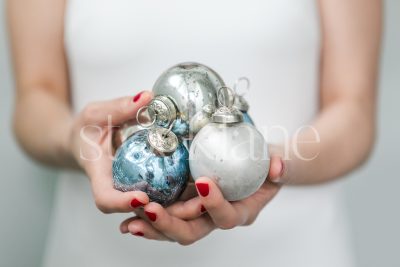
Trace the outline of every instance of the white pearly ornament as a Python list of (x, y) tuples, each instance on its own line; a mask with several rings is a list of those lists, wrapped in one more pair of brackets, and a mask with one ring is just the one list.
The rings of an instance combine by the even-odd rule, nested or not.
[(234, 201), (243, 199), (255, 193), (261, 186), (267, 177), (269, 169), (269, 157), (267, 145), (262, 135), (253, 125), (243, 122), (243, 116), (241, 112), (233, 106), (235, 95), (230, 88), (224, 87), (218, 91), (218, 100), (221, 105), (212, 116), (212, 122), (203, 127), (194, 138), (190, 148), (189, 157), (189, 163), (191, 174), (195, 180), (200, 177), (205, 176), (216, 180), (225, 198), (229, 201)]

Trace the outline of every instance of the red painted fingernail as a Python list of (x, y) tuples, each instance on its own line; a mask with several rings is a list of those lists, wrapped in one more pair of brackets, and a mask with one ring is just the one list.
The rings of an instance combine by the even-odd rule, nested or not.
[(144, 233), (143, 233), (139, 231), (135, 233), (133, 233), (133, 235), (138, 236), (144, 236)]
[(134, 96), (133, 101), (133, 102), (137, 102), (140, 98), (143, 92), (142, 92), (138, 93), (138, 94)]
[(201, 210), (200, 208), (201, 212), (201, 213), (206, 212), (206, 210), (204, 206), (202, 205), (201, 206)]
[(141, 202), (135, 198), (133, 199), (132, 200), (130, 204), (131, 204), (131, 207), (136, 208), (144, 205), (145, 204)]
[(147, 211), (145, 211), (145, 213), (150, 220), (154, 222), (155, 220), (156, 222), (157, 216), (155, 213)]
[(206, 183), (196, 183), (196, 187), (201, 196), (206, 197), (209, 193), (209, 185)]

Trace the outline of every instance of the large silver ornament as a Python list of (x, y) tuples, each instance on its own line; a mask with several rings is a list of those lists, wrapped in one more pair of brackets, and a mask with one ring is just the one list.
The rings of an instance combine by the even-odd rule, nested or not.
[(150, 103), (148, 107), (148, 112), (152, 120), (154, 120), (155, 124), (162, 127), (169, 127), (170, 124), (175, 121), (172, 131), (179, 136), (188, 139), (192, 139), (203, 126), (210, 122), (212, 112), (217, 108), (217, 89), (224, 86), (224, 82), (220, 76), (212, 69), (202, 64), (191, 62), (178, 64), (165, 71), (158, 79), (153, 87), (154, 98)]
[(217, 182), (225, 198), (230, 201), (234, 201), (246, 198), (258, 190), (266, 179), (269, 169), (269, 158), (267, 145), (262, 135), (253, 125), (243, 122), (243, 117), (242, 113), (232, 106), (234, 102), (234, 97), (223, 100), (223, 105), (212, 115), (212, 122), (203, 127), (195, 137), (191, 145), (189, 155), (189, 163), (191, 174), (195, 180), (203, 176), (214, 178)]

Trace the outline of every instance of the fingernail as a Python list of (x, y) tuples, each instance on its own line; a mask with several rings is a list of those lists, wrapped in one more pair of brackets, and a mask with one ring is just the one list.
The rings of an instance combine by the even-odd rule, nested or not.
[(133, 235), (138, 236), (144, 236), (144, 233), (143, 233), (139, 231), (134, 233), (133, 234)]
[(136, 208), (144, 205), (145, 204), (141, 202), (135, 198), (133, 199), (132, 200), (130, 204), (131, 204), (131, 207)]
[(154, 222), (155, 220), (156, 222), (157, 216), (155, 213), (147, 211), (145, 211), (145, 213), (150, 220)]
[(196, 183), (196, 187), (201, 196), (206, 197), (209, 193), (209, 185), (206, 183)]
[(201, 210), (200, 208), (201, 212), (202, 213), (206, 212), (206, 210), (204, 206), (202, 204), (201, 206)]
[(140, 98), (143, 92), (141, 92), (139, 93), (133, 97), (133, 102), (137, 102)]

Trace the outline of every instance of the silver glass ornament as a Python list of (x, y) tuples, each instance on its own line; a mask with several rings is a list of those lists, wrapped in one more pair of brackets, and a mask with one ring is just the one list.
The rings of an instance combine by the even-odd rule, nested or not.
[(115, 155), (112, 168), (114, 187), (121, 191), (130, 191), (139, 190), (147, 193), (151, 201), (157, 202), (164, 206), (171, 204), (178, 198), (185, 188), (190, 176), (188, 161), (188, 152), (185, 146), (178, 139), (175, 134), (168, 129), (157, 127), (137, 131), (126, 140), (118, 149)]
[(267, 177), (269, 169), (269, 158), (267, 145), (262, 135), (253, 125), (243, 122), (243, 116), (241, 112), (232, 106), (234, 100), (229, 99), (212, 115), (212, 122), (203, 127), (195, 137), (190, 147), (189, 158), (190, 171), (195, 180), (203, 176), (214, 178), (217, 182), (225, 198), (230, 201), (234, 201), (246, 198), (258, 190)]
[(168, 127), (174, 121), (176, 121), (172, 130), (177, 135), (186, 139), (192, 139), (203, 126), (210, 122), (211, 118), (211, 113), (217, 108), (217, 89), (224, 86), (224, 82), (220, 76), (212, 69), (199, 63), (189, 62), (179, 64), (172, 67), (165, 71), (158, 79), (153, 87), (154, 98), (150, 103), (148, 107), (148, 112), (152, 120), (154, 120), (155, 124), (162, 127)]
[(240, 77), (235, 83), (233, 88), (236, 94), (233, 106), (239, 110), (243, 113), (243, 121), (250, 124), (254, 125), (253, 121), (248, 113), (249, 107), (249, 105), (247, 101), (244, 97), (244, 93), (242, 94), (239, 93), (239, 88), (238, 90), (239, 85), (242, 81), (246, 83), (246, 85), (245, 90), (248, 91), (250, 87), (250, 81), (248, 78), (244, 77)]

